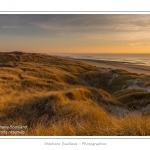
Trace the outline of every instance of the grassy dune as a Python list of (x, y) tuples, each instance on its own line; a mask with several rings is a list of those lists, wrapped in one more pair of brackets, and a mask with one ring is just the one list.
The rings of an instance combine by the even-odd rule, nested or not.
[[(150, 94), (146, 89), (149, 85), (150, 81), (150, 77), (143, 75), (133, 74), (123, 70), (109, 70), (108, 72), (104, 72), (99, 68), (77, 61), (61, 59), (62, 58), (53, 57), (42, 54), (35, 54), (16, 52), (10, 53), (0, 53), (0, 125), (3, 126), (12, 125), (16, 126), (20, 125), (24, 126), (27, 125), (28, 127), (24, 135), (150, 135), (150, 113), (148, 106), (150, 103)], [(140, 89), (131, 89), (132, 85), (135, 81), (139, 88)], [(21, 135), (19, 134), (11, 134), (14, 135)]]

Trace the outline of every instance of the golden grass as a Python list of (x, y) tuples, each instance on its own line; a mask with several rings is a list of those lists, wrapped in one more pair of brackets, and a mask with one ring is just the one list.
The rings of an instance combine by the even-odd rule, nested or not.
[[(113, 97), (109, 94), (121, 89), (128, 79), (138, 78), (138, 75), (129, 73), (121, 70), (114, 70), (108, 73), (103, 73), (96, 67), (76, 61), (67, 60), (49, 56), (40, 54), (16, 53), (0, 53), (0, 125), (27, 125), (28, 127), (24, 135), (67, 135), (84, 135), (82, 136), (91, 135), (150, 135), (150, 121), (149, 123), (150, 115), (144, 116), (141, 113), (137, 114), (133, 113), (127, 114), (123, 117), (118, 117), (117, 115), (113, 115), (105, 108), (113, 106), (124, 108), (127, 103), (136, 105), (145, 106), (149, 104), (149, 93), (141, 91), (130, 90), (118, 93)], [(112, 77), (112, 72), (117, 73), (121, 75), (120, 77), (113, 80), (110, 85), (109, 81)], [(144, 98), (145, 100), (141, 102), (139, 101)], [(133, 104), (135, 99), (137, 104)], [(11, 134), (14, 135), (22, 135), (20, 134)], [(148, 81), (148, 77), (146, 77), (146, 81)]]

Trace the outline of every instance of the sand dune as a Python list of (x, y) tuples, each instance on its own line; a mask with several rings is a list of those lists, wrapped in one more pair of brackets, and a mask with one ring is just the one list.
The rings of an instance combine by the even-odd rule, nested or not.
[[(111, 69), (103, 68), (102, 63), (84, 60), (85, 61), (70, 60), (58, 57), (54, 57), (42, 54), (11, 52), (13, 53), (0, 53), (0, 129), (0, 135), (44, 135), (42, 136), (51, 135), (76, 135), (74, 136), (81, 135), (85, 136), (92, 135), (150, 135), (150, 111), (149, 107), (150, 101), (150, 94), (148, 90), (150, 86), (150, 76), (131, 73), (125, 70), (119, 69)], [(23, 126), (27, 127), (23, 134), (16, 129), (10, 134), (9, 129), (2, 129), (3, 126), (11, 126), (9, 125), (18, 126)], [(94, 63), (98, 64), (98, 67), (90, 65)], [(135, 84), (137, 85), (135, 89)]]

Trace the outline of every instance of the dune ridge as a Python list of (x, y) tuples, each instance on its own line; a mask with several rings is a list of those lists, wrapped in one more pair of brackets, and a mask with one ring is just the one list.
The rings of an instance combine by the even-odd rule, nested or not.
[[(149, 107), (150, 101), (150, 94), (149, 90), (150, 84), (150, 76), (146, 75), (140, 75), (135, 73), (131, 73), (120, 69), (107, 69), (94, 66), (75, 60), (70, 60), (62, 58), (49, 56), (44, 54), (15, 52), (7, 53), (0, 53), (0, 126), (15, 125), (29, 126), (28, 127), (24, 135), (33, 135), (31, 136), (42, 135), (44, 136), (49, 135), (78, 135), (86, 136), (91, 135), (150, 135), (150, 111)], [(11, 134), (14, 135), (22, 135), (20, 134)]]

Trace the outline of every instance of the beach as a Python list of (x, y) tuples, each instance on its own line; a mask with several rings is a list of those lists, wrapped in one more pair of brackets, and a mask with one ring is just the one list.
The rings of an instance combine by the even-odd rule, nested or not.
[[(132, 63), (125, 64), (124, 62), (110, 61), (100, 60), (84, 59), (75, 59), (77, 60), (91, 65), (94, 66), (102, 68), (107, 68), (116, 69), (120, 69), (128, 71), (128, 72), (140, 74), (150, 75), (150, 66), (140, 65), (136, 65)], [(72, 59), (74, 59), (73, 57)]]

